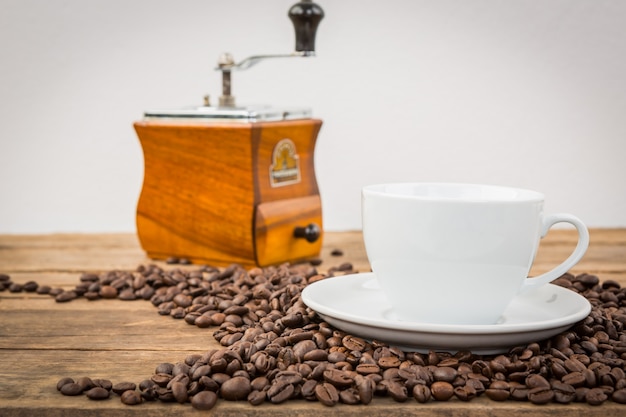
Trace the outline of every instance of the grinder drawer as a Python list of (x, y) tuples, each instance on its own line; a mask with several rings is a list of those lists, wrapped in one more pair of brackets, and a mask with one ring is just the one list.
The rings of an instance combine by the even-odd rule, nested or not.
[(258, 265), (263, 266), (314, 257), (320, 253), (322, 242), (322, 219), (321, 202), (319, 194), (303, 197), (262, 203), (256, 206), (254, 226), (254, 236), (256, 259)]

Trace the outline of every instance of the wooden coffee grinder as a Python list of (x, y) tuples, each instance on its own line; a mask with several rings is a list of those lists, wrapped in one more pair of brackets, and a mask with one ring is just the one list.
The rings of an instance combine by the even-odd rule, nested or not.
[(137, 207), (136, 220), (139, 242), (152, 259), (183, 258), (196, 262), (220, 266), (236, 263), (246, 266), (264, 266), (315, 257), (320, 253), (322, 239), (322, 222), (321, 203), (314, 170), (314, 147), (322, 121), (312, 118), (310, 109), (285, 109), (237, 106), (231, 92), (231, 73), (251, 67), (263, 59), (283, 57), (310, 57), (315, 55), (315, 36), (318, 25), (324, 15), (323, 10), (311, 1), (303, 0), (291, 7), (288, 14), (295, 27), (296, 49), (292, 54), (252, 56), (237, 64), (228, 53), (220, 57), (217, 69), (222, 75), (223, 93), (217, 106), (211, 106), (206, 98), (204, 105), (176, 110), (157, 110), (145, 112), (143, 120), (134, 124), (144, 155), (144, 180)]

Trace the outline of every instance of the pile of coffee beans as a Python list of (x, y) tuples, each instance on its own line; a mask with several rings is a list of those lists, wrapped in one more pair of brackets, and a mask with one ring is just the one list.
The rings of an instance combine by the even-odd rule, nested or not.
[(188, 356), (179, 362), (158, 364), (152, 375), (139, 383), (64, 377), (56, 387), (64, 395), (84, 395), (93, 400), (106, 399), (113, 393), (125, 404), (134, 405), (147, 401), (190, 403), (197, 409), (211, 409), (219, 399), (230, 401), (247, 400), (250, 404), (279, 403), (292, 399), (318, 401), (327, 406), (338, 404), (369, 404), (376, 396), (387, 396), (398, 402), (467, 401), (483, 396), (495, 401), (526, 401), (536, 404), (582, 402), (597, 406), (607, 401), (626, 404), (626, 289), (610, 279), (601, 283), (597, 276), (588, 274), (562, 276), (555, 283), (585, 296), (593, 306), (590, 315), (567, 331), (549, 339), (511, 348), (507, 354), (483, 356), (462, 351), (455, 354), (436, 352), (421, 353), (409, 352), (376, 340), (369, 341), (333, 328), (302, 302), (300, 295), (306, 285), (330, 276), (355, 272), (348, 262), (321, 275), (312, 264), (285, 265), (247, 270), (236, 265), (221, 269), (204, 266), (187, 269), (178, 267), (168, 270), (155, 265), (140, 266), (134, 271), (117, 271), (83, 274), (75, 289), (66, 291), (39, 286), (35, 283), (14, 284), (7, 275), (0, 275), (0, 290), (49, 293), (60, 303), (80, 297), (90, 299), (149, 300), (158, 310), (159, 314), (185, 320), (188, 324), (210, 329), (222, 348)]

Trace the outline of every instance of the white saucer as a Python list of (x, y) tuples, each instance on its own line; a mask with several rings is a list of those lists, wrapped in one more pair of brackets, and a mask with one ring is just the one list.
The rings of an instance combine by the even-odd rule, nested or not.
[(588, 315), (591, 309), (590, 303), (582, 296), (570, 290), (551, 284), (544, 285), (528, 295), (519, 296), (513, 300), (497, 324), (487, 325), (456, 325), (408, 322), (394, 318), (394, 314), (373, 273), (360, 273), (321, 280), (306, 287), (302, 293), (302, 301), (321, 316), (326, 322), (343, 331), (370, 340), (376, 339), (408, 350), (426, 352), (430, 350), (453, 352), (468, 350), (476, 354), (490, 354), (506, 352), (511, 347), (544, 340), (565, 330)]

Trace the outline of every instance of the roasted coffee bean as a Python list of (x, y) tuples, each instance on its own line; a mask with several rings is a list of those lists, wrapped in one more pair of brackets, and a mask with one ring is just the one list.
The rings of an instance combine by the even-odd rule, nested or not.
[(554, 392), (549, 385), (547, 387), (542, 385), (532, 388), (528, 391), (528, 400), (534, 404), (546, 404), (552, 401), (554, 397)]
[(348, 335), (348, 336), (343, 337), (342, 342), (343, 346), (344, 346), (350, 351), (357, 351), (361, 352), (367, 347), (367, 343), (364, 339), (357, 337)]
[(172, 374), (160, 373), (155, 373), (151, 378), (151, 379), (154, 383), (160, 387), (166, 387), (172, 378)]
[(398, 402), (405, 402), (408, 398), (408, 392), (406, 386), (405, 386), (399, 382), (392, 380), (387, 380), (382, 382), (386, 386), (387, 390), (387, 394), (394, 400)]
[(357, 374), (354, 378), (355, 385), (361, 402), (363, 404), (368, 404), (372, 401), (374, 393), (376, 388), (376, 384), (372, 378), (367, 377)]
[(510, 387), (508, 383), (504, 381), (495, 381), (490, 384), (488, 389), (485, 390), (485, 395), (489, 398), (495, 401), (503, 401), (509, 398), (511, 394)]
[(124, 392), (130, 390), (134, 391), (136, 388), (136, 384), (132, 382), (121, 382), (113, 385), (112, 386), (111, 391), (118, 395), (120, 395)]
[(309, 339), (310, 340), (303, 340), (296, 343), (293, 348), (293, 352), (300, 361), (303, 361), (306, 354), (312, 351), (317, 349), (317, 346), (314, 341)]
[(529, 389), (524, 385), (521, 385), (517, 386), (511, 386), (510, 389), (510, 398), (517, 401), (524, 401), (528, 400), (528, 395)]
[(566, 404), (571, 402), (575, 400), (576, 396), (575, 388), (571, 385), (555, 380), (551, 382), (552, 389), (554, 390), (554, 398), (555, 402)]
[(443, 381), (452, 383), (454, 381), (458, 374), (457, 370), (453, 368), (444, 366), (437, 366), (432, 372), (435, 381)]
[(97, 386), (105, 389), (109, 391), (111, 391), (113, 385), (111, 381), (107, 379), (92, 379), (92, 382)]
[(585, 370), (586, 369), (585, 365), (575, 358), (570, 358), (566, 360), (565, 360), (563, 366), (570, 372), (581, 372)]
[(586, 392), (585, 397), (586, 402), (591, 405), (600, 405), (605, 402), (608, 398), (607, 394), (600, 388), (591, 388)]
[(77, 383), (67, 383), (63, 385), (62, 385), (59, 391), (64, 395), (69, 396), (74, 396), (82, 394), (84, 390), (82, 386)]
[(310, 379), (304, 382), (301, 387), (301, 394), (304, 399), (308, 400), (312, 400), (316, 399), (315, 396), (315, 387), (317, 386), (318, 382), (314, 380)]
[(118, 294), (118, 290), (117, 289), (113, 287), (108, 285), (103, 285), (105, 286), (101, 286), (99, 293), (100, 296), (105, 299), (111, 299), (116, 298)]
[(337, 369), (326, 369), (323, 374), (323, 378), (326, 382), (330, 383), (336, 387), (341, 389), (353, 385), (353, 380), (347, 372)]
[(50, 296), (55, 297), (65, 291), (61, 288), (51, 288), (49, 292), (48, 293)]
[(187, 386), (185, 383), (176, 381), (170, 385), (170, 389), (174, 398), (177, 402), (182, 404), (187, 402), (188, 398), (187, 390)]
[(542, 376), (538, 374), (532, 374), (527, 377), (525, 383), (530, 389), (543, 387), (544, 388), (550, 388), (550, 384), (547, 379)]
[(360, 364), (356, 367), (355, 371), (362, 375), (375, 374), (379, 373), (381, 370), (379, 366), (375, 364)]
[(331, 384), (324, 382), (325, 383), (318, 384), (315, 388), (315, 395), (319, 402), (326, 406), (334, 406), (339, 400), (339, 395), (335, 387)]
[(421, 403), (425, 403), (429, 401), (431, 397), (431, 391), (429, 387), (425, 385), (417, 384), (413, 387), (413, 388), (412, 392), (413, 396), (417, 402)]
[(157, 366), (155, 370), (155, 374), (167, 374), (171, 375), (174, 365), (170, 363), (162, 363)]
[(252, 390), (250, 380), (244, 377), (234, 377), (222, 383), (220, 390), (221, 397), (225, 399), (233, 401), (246, 399)]
[(591, 382), (591, 378), (593, 378), (593, 385), (595, 385), (595, 376), (588, 378), (580, 372), (576, 371), (565, 375), (561, 379), (562, 382), (572, 386), (577, 387), (582, 386), (588, 382)]
[(265, 402), (266, 396), (266, 392), (264, 391), (258, 390), (254, 390), (252, 391), (251, 391), (247, 398), (248, 402), (252, 405), (259, 405)]
[(294, 385), (284, 382), (279, 382), (274, 384), (267, 390), (267, 396), (272, 403), (277, 404), (284, 402), (291, 398), (295, 394), (295, 389)]
[(461, 386), (456, 386), (454, 389), (454, 394), (459, 400), (464, 401), (469, 401), (477, 396), (477, 392), (476, 391), (472, 385), (463, 385)]
[(60, 303), (63, 302), (68, 302), (73, 300), (77, 298), (78, 296), (75, 291), (65, 291), (55, 296), (55, 301)]
[(200, 385), (205, 388), (205, 389), (210, 391), (217, 392), (219, 389), (219, 384), (213, 379), (207, 376), (201, 376), (199, 380)]
[(120, 397), (122, 403), (126, 405), (137, 405), (142, 403), (142, 397), (139, 392), (131, 390), (126, 390), (128, 391), (123, 392)]
[(101, 387), (95, 387), (86, 391), (85, 394), (89, 399), (94, 400), (101, 400), (108, 399), (110, 395), (109, 391)]
[(454, 387), (449, 382), (443, 381), (437, 381), (432, 384), (430, 388), (432, 397), (439, 401), (446, 401), (450, 399), (454, 394)]
[(618, 390), (614, 391), (611, 397), (612, 401), (622, 404), (626, 404), (626, 388), (623, 388)]
[(61, 378), (57, 383), (57, 390), (59, 390), (60, 391), (62, 386), (63, 386), (70, 383), (75, 383), (75, 382), (72, 378), (68, 377), (63, 377), (65, 378)]
[(76, 380), (76, 382), (80, 387), (81, 385), (82, 390), (85, 391), (95, 387), (97, 385), (88, 377), (81, 377)]
[(217, 402), (217, 394), (211, 391), (201, 391), (194, 395), (191, 399), (191, 404), (195, 409), (202, 410), (209, 410), (213, 408)]
[(308, 352), (304, 354), (303, 359), (305, 361), (324, 361), (328, 360), (329, 355), (327, 351), (323, 349), (315, 349), (313, 350)]
[[(52, 288), (48, 285), (38, 285), (38, 287), (36, 291), (37, 294), (43, 294), (41, 295), (49, 294), (51, 289)], [(1, 287), (0, 285), (0, 289), (1, 291)]]

